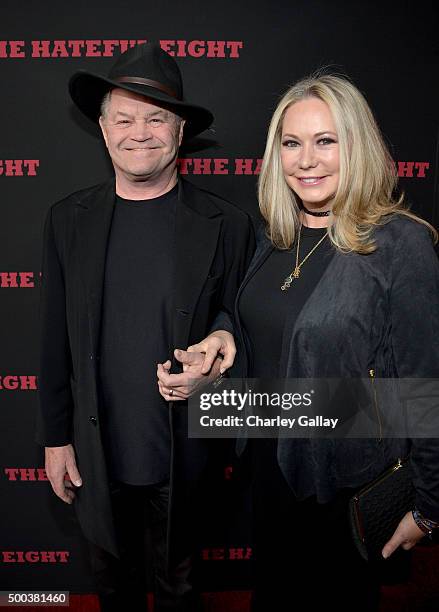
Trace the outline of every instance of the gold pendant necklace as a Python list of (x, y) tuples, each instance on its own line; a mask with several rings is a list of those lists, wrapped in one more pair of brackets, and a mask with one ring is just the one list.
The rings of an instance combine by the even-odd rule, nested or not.
[(301, 223), (298, 236), (296, 252), (296, 257), (295, 266), (291, 273), (284, 279), (283, 283), (280, 288), (283, 291), (287, 290), (291, 285), (294, 279), (296, 279), (300, 277), (301, 268), (305, 262), (323, 241), (327, 235), (327, 231), (324, 235), (309, 252), (303, 259), (299, 264), (299, 259), (300, 239), (301, 235), (302, 223)]

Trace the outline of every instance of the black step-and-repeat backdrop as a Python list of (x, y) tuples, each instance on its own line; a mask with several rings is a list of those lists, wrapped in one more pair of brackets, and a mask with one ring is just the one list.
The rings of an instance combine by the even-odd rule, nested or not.
[[(109, 176), (111, 169), (97, 129), (74, 108), (67, 93), (67, 78), (79, 68), (105, 73), (118, 54), (139, 42), (155, 40), (181, 64), (187, 97), (214, 110), (214, 127), (182, 152), (179, 171), (197, 184), (230, 199), (258, 219), (255, 191), (269, 118), (281, 93), (295, 80), (325, 65), (349, 75), (365, 94), (391, 147), (401, 182), (415, 210), (430, 221), (437, 219), (438, 151), (438, 14), (434, 2), (361, 2), (317, 0), (237, 1), (130, 0), (127, 4), (113, 0), (63, 2), (2, 1), (0, 17), (1, 140), (0, 145), (1, 234), (0, 247), (1, 340), (0, 349), (0, 588), (68, 589), (75, 592), (92, 592), (84, 545), (73, 510), (53, 495), (44, 471), (43, 451), (34, 442), (34, 419), (37, 400), (38, 304), (42, 225), (46, 211), (53, 202), (79, 188), (95, 184)], [(251, 551), (248, 523), (248, 497), (237, 486), (230, 465), (219, 466), (212, 486), (220, 495), (205, 526), (199, 561), (205, 590), (247, 589)]]

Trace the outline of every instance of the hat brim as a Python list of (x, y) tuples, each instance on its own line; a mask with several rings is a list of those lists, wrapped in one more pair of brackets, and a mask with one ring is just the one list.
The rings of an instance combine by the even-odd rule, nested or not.
[(101, 113), (101, 105), (104, 95), (113, 88), (118, 88), (142, 95), (159, 102), (185, 119), (184, 134), (185, 140), (198, 134), (207, 129), (212, 123), (214, 118), (211, 112), (206, 108), (183, 101), (178, 100), (171, 96), (153, 87), (141, 84), (127, 83), (122, 83), (85, 71), (78, 71), (69, 79), (69, 92), (73, 101), (82, 113), (97, 124)]

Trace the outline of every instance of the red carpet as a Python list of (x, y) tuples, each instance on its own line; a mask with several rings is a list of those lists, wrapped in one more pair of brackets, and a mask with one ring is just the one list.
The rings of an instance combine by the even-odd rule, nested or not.
[[(414, 551), (412, 568), (409, 582), (405, 585), (387, 586), (383, 588), (380, 612), (439, 612), (439, 546), (433, 547), (419, 547)], [(228, 591), (228, 592), (203, 593), (205, 612), (248, 612), (251, 595), (250, 591)], [(69, 610), (69, 612), (101, 612), (96, 595), (70, 595), (70, 608), (54, 607), (45, 609), (64, 610)], [(25, 612), (31, 610), (37, 611), (45, 608), (39, 607), (21, 607), (13, 607), (13, 610)], [(148, 608), (152, 611), (152, 599), (150, 595), (145, 605), (145, 612)]]

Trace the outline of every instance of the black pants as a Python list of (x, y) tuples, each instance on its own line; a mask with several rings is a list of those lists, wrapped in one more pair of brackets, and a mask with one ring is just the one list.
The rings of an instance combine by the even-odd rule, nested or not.
[[(155, 612), (169, 611), (192, 612), (197, 609), (197, 604), (190, 580), (193, 559), (187, 558), (172, 570), (168, 569), (166, 544), (168, 518), (169, 482), (145, 486), (136, 486), (118, 482), (111, 482), (110, 489), (115, 526), (121, 556), (119, 560), (106, 551), (89, 542), (91, 565), (102, 610), (106, 612), (129, 610), (133, 612), (146, 610), (147, 574), (149, 568), (152, 572)], [(151, 556), (152, 568), (147, 567), (147, 558)]]
[(363, 560), (353, 545), (348, 519), (348, 500), (354, 492), (350, 490), (341, 490), (332, 502), (325, 504), (318, 504), (314, 497), (298, 501), (284, 479), (276, 460), (274, 440), (251, 440), (249, 461), (251, 466), (253, 509), (254, 593), (251, 612), (290, 612), (303, 609), (314, 610), (334, 609), (338, 612), (370, 612), (378, 610), (380, 589), (379, 576), (375, 566)]

